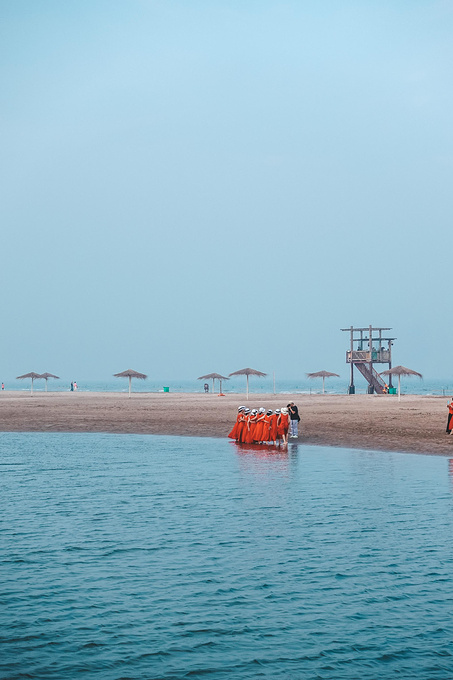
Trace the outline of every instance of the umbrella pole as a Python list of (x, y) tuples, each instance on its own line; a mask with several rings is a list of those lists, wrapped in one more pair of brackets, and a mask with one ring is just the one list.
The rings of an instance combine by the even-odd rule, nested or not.
[(33, 394), (33, 377), (31, 380), (31, 397)]
[(212, 386), (212, 392), (214, 395), (215, 389), (215, 380), (213, 377), (212, 381), (213, 385)]
[(129, 399), (131, 396), (131, 376), (129, 376)]
[(46, 377), (45, 382), (45, 392), (49, 391), (48, 390), (48, 380)]
[(401, 379), (401, 375), (398, 375), (398, 401), (402, 400), (401, 399), (400, 384)]
[(219, 379), (219, 396), (222, 392), (222, 381), (223, 380)]
[(323, 394), (325, 394), (325, 377), (324, 375), (322, 379), (323, 381)]

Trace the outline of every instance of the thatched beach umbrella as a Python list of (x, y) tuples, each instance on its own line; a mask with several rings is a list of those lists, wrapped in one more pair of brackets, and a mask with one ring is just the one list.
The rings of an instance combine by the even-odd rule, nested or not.
[(247, 397), (247, 401), (249, 397), (249, 376), (252, 375), (260, 377), (264, 377), (268, 374), (249, 368), (245, 368), (229, 374), (230, 377), (234, 375), (246, 375), (247, 385), (246, 391)]
[(221, 375), (217, 373), (212, 373), (205, 375), (198, 378), (198, 380), (208, 380), (212, 379), (213, 383), (212, 391), (214, 392), (215, 380), (216, 379), (220, 380), (219, 381), (219, 394), (223, 393), (222, 392), (222, 380), (229, 380), (229, 378)]
[(39, 377), (45, 379), (46, 383), (45, 388), (46, 393), (48, 388), (48, 387), (47, 383), (49, 378), (57, 379), (61, 379), (59, 377), (53, 374), (47, 372), (42, 374)]
[(411, 369), (409, 369), (400, 365), (393, 368), (387, 370), (380, 373), (380, 375), (394, 375), (398, 376), (398, 401), (400, 401), (401, 393), (400, 386), (401, 380), (401, 376), (416, 376), (422, 379), (423, 375)]
[(143, 374), (131, 369), (127, 370), (117, 374), (114, 374), (114, 377), (128, 377), (129, 379), (129, 399), (131, 396), (131, 382), (132, 378), (140, 379), (144, 380), (147, 378), (147, 374)]
[(36, 379), (41, 379), (43, 376), (34, 372), (31, 372), (17, 377), (16, 379), (26, 379), (31, 378), (31, 395), (33, 395), (33, 381)]
[(328, 377), (340, 377), (339, 375), (334, 373), (323, 370), (318, 372), (312, 373), (308, 373), (306, 374), (308, 378), (313, 379), (318, 378), (322, 378), (323, 384), (323, 395), (325, 392), (325, 378)]

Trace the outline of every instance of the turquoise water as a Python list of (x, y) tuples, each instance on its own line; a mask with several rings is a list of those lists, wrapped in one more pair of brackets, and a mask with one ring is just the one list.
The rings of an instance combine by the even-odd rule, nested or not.
[(26, 678), (63, 680), (84, 677), (111, 680), (247, 679), (251, 678), (349, 680), (403, 679), (444, 680), (453, 677), (452, 637), (453, 501), (453, 461), (447, 458), (290, 445), (287, 453), (239, 447), (230, 441), (178, 437), (1, 433), (1, 627), (0, 678), (11, 680)]

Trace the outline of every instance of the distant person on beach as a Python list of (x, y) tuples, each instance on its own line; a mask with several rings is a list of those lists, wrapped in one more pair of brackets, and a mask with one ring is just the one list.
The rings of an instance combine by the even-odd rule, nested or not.
[(453, 427), (453, 398), (452, 396), (450, 403), (446, 405), (449, 410), (447, 422), (446, 433), (451, 434)]
[(73, 384), (74, 390), (75, 391), (77, 391), (78, 387), (77, 388), (77, 384), (75, 380)]
[(74, 391), (74, 384), (75, 383), (71, 382), (70, 387), (70, 391)]
[(209, 385), (210, 384), (206, 383), (204, 385), (204, 391), (205, 393), (209, 393)]
[(4, 384), (2, 381), (1, 389), (4, 390), (5, 388)]
[(298, 411), (298, 407), (293, 403), (295, 402), (290, 402), (287, 407), (289, 412), (290, 420), (290, 438), (298, 438), (298, 424), (300, 420), (299, 412)]

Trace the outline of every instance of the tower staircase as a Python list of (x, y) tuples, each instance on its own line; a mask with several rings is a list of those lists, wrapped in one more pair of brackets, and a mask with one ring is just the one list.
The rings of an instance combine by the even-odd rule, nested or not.
[(373, 387), (375, 392), (379, 394), (385, 394), (385, 388), (386, 383), (384, 381), (373, 367), (370, 372), (370, 366), (368, 363), (360, 362), (354, 362), (354, 364), (359, 370), (363, 376), (367, 381), (369, 385)]

